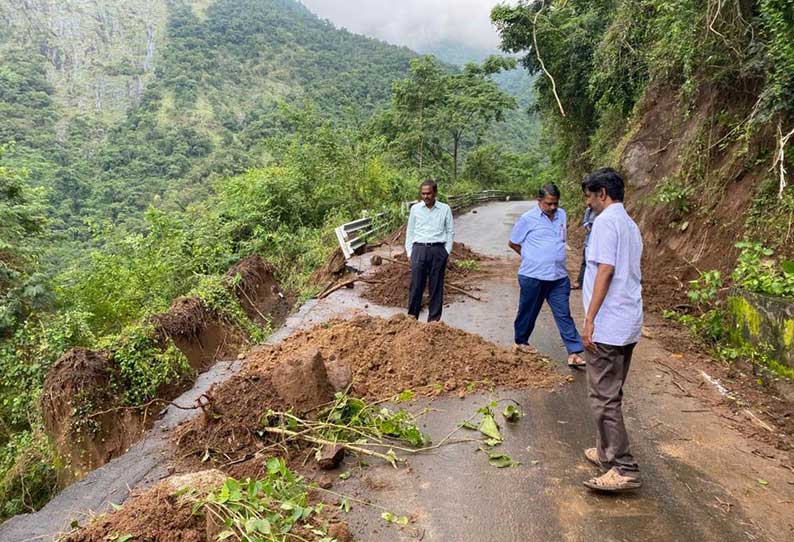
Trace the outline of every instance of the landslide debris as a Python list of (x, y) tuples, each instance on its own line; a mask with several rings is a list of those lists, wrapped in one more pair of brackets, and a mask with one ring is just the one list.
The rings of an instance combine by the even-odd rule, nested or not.
[[(252, 540), (303, 540), (310, 542), (322, 540), (325, 532), (339, 532), (345, 524), (339, 522), (333, 509), (313, 507), (307, 502), (304, 509), (311, 508), (310, 517), (293, 520), (291, 511), (287, 511), (279, 497), (293, 496), (298, 500), (308, 498), (308, 488), (301, 479), (296, 479), (291, 472), (271, 474), (267, 481), (257, 486), (254, 495), (250, 490), (254, 487), (245, 482), (227, 481), (227, 475), (217, 470), (207, 470), (198, 472), (169, 477), (149, 490), (136, 493), (118, 510), (96, 517), (84, 527), (65, 536), (61, 542), (114, 542), (125, 541), (178, 542), (214, 542), (220, 539), (240, 540), (243, 532), (250, 534)], [(290, 535), (281, 534), (278, 520), (284, 518), (290, 525)], [(222, 492), (227, 487), (243, 487), (245, 492)], [(253, 528), (263, 526), (267, 527), (274, 521), (272, 535), (264, 535), (269, 529)]]
[[(387, 261), (380, 266), (370, 279), (371, 283), (361, 296), (381, 306), (406, 307), (411, 276), (410, 263), (404, 251), (393, 258), (397, 263)], [(450, 285), (453, 284), (462, 287), (471, 276), (488, 258), (478, 254), (462, 243), (454, 242), (453, 249), (448, 261), (445, 277), (445, 286), (444, 297), (446, 301), (464, 295)], [(427, 293), (423, 303), (427, 304)]]
[[(180, 428), (176, 437), (178, 456), (187, 460), (188, 469), (203, 464), (205, 469), (208, 463), (236, 477), (256, 476), (268, 454), (261, 452), (268, 446), (271, 450), (274, 437), (262, 432), (263, 415), (269, 410), (286, 410), (292, 408), (297, 413), (329, 400), (329, 384), (335, 371), (353, 375), (348, 394), (371, 402), (388, 399), (408, 389), (418, 395), (430, 396), (443, 393), (466, 393), (467, 390), (479, 385), (496, 385), (514, 388), (552, 388), (564, 381), (539, 354), (515, 353), (488, 342), (479, 336), (447, 326), (441, 322), (423, 323), (401, 314), (389, 319), (361, 315), (350, 320), (332, 320), (307, 331), (297, 332), (277, 346), (269, 346), (248, 356), (245, 370), (210, 392), (205, 413)], [(295, 447), (281, 451), (288, 456), (294, 452), (297, 458), (302, 449)], [(330, 384), (335, 389), (346, 388), (346, 379)], [(313, 402), (304, 390), (318, 390)], [(285, 371), (293, 377), (292, 383), (284, 374)]]

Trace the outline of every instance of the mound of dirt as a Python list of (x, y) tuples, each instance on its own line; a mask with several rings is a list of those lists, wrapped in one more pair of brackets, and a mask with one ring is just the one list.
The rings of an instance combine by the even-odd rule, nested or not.
[(226, 275), (234, 285), (235, 292), (243, 309), (251, 320), (260, 326), (270, 323), (274, 325), (279, 324), (284, 320), (289, 309), (289, 303), (286, 296), (282, 293), (274, 277), (275, 268), (259, 256), (255, 255), (242, 260), (228, 270)]
[(281, 360), (318, 350), (324, 359), (349, 365), (353, 373), (352, 395), (375, 400), (385, 399), (407, 389), (422, 395), (436, 394), (441, 387), (447, 392), (458, 390), (470, 382), (489, 382), (495, 385), (514, 387), (552, 387), (562, 380), (540, 355), (518, 354), (489, 342), (478, 336), (449, 326), (441, 322), (421, 323), (403, 314), (387, 319), (368, 316), (359, 316), (351, 320), (335, 320), (303, 332), (298, 332), (279, 345), (253, 354), (248, 361), (248, 371), (255, 372), (267, 371)]
[(337, 280), (346, 274), (347, 271), (345, 258), (341, 248), (337, 247), (332, 253), (321, 267), (314, 271), (310, 278), (312, 283), (319, 286), (324, 286)]
[[(142, 414), (118, 408), (121, 404), (119, 397), (113, 393), (114, 369), (106, 352), (89, 350), (84, 348), (73, 348), (61, 357), (47, 373), (41, 397), (41, 403), (45, 430), (54, 443), (60, 459), (59, 480), (62, 486), (81, 478), (88, 472), (122, 453), (139, 438), (145, 428)], [(87, 417), (92, 412), (97, 414)]]
[[(407, 306), (408, 293), (410, 285), (411, 276), (410, 263), (404, 252), (397, 255), (394, 259), (397, 263), (385, 263), (379, 267), (371, 278), (371, 283), (361, 296), (381, 306), (403, 307)], [(475, 272), (481, 262), (489, 259), (478, 254), (462, 243), (454, 242), (453, 249), (448, 261), (445, 277), (445, 286), (444, 297), (446, 301), (464, 295), (446, 283), (453, 283), (459, 286), (464, 285), (466, 280)], [(477, 263), (460, 265), (464, 261)], [(424, 303), (428, 302), (426, 293)]]
[[(116, 511), (96, 518), (85, 527), (62, 538), (62, 542), (105, 542), (117, 539), (125, 535), (134, 535), (134, 540), (165, 542), (210, 542), (208, 535), (208, 521), (202, 514), (192, 514), (192, 501), (178, 496), (170, 479), (167, 479), (150, 490), (132, 496), (123, 507)], [(224, 482), (225, 477), (221, 475), (216, 481)]]
[[(390, 398), (402, 391), (409, 389), (420, 395), (460, 392), (464, 393), (469, 384), (490, 384), (516, 388), (531, 387), (550, 388), (564, 381), (540, 355), (513, 353), (481, 338), (438, 322), (426, 324), (400, 314), (390, 319), (362, 316), (349, 320), (335, 320), (293, 335), (278, 346), (266, 348), (249, 356), (244, 371), (209, 392), (210, 404), (203, 415), (180, 428), (177, 435), (178, 455), (187, 458), (191, 468), (199, 468), (202, 459), (235, 476), (255, 476), (258, 469), (264, 468), (260, 452), (268, 443), (260, 432), (263, 414), (269, 409), (281, 410), (295, 406), (296, 397), (280, 392), (275, 378), (281, 364), (295, 364), (289, 360), (316, 360), (319, 355), (327, 369), (345, 367), (354, 375), (350, 394), (372, 401)], [(322, 371), (305, 371), (303, 382), (296, 382), (297, 387), (311, 389), (324, 385)], [(300, 447), (283, 452), (301, 455)]]
[[(97, 517), (84, 527), (61, 538), (61, 542), (107, 542), (121, 539), (150, 542), (215, 542), (227, 528), (222, 521), (201, 507), (193, 514), (193, 506), (224, 483), (227, 475), (217, 470), (206, 470), (167, 478), (151, 489), (133, 494), (121, 508), (111, 513)], [(325, 508), (320, 514), (312, 516), (312, 524), (327, 529), (329, 534), (340, 532), (340, 527), (346, 528), (346, 524), (339, 521), (338, 514), (333, 508)], [(301, 540), (312, 542), (321, 540), (324, 535), (305, 525), (295, 524), (288, 539)], [(339, 538), (339, 542), (349, 541), (349, 537), (345, 539)], [(310, 494), (310, 500), (319, 501)], [(236, 535), (229, 540), (239, 540)]]

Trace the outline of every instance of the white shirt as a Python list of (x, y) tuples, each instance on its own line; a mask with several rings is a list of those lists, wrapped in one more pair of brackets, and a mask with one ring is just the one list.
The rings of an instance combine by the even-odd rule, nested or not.
[(618, 202), (607, 207), (595, 218), (586, 251), (586, 259), (587, 263), (583, 286), (584, 310), (588, 310), (592, 296), (598, 263), (614, 266), (614, 273), (606, 296), (594, 321), (594, 329), (593, 342), (615, 346), (623, 346), (638, 342), (641, 335), (643, 315), (641, 276), (642, 238), (638, 227), (626, 212), (623, 204)]

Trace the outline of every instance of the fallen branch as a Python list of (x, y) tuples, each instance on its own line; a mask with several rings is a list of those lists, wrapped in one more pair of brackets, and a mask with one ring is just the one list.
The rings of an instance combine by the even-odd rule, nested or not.
[(545, 6), (543, 4), (536, 14), (533, 20), (533, 29), (532, 34), (534, 47), (536, 55), (542, 70), (552, 83), (552, 91), (559, 107), (562, 117), (566, 116), (564, 109), (557, 92), (556, 83), (553, 77), (546, 68), (544, 63), (540, 55), (536, 37), (536, 24), (539, 17)]
[(338, 445), (353, 452), (381, 459), (395, 467), (397, 466), (397, 462), (404, 462), (407, 460), (391, 455), (384, 454), (342, 442), (333, 442), (323, 439), (280, 428), (266, 427), (262, 429), (269, 433), (282, 435), (307, 441), (315, 444), (333, 446)]
[(482, 301), (482, 299), (470, 293), (466, 290), (459, 286), (455, 284), (446, 282), (445, 286), (451, 289), (478, 301)]
[(340, 289), (349, 285), (353, 284), (359, 280), (357, 276), (356, 278), (351, 279), (339, 283), (335, 286), (323, 292), (316, 297), (319, 299), (323, 299), (328, 296), (332, 293)]
[(667, 364), (658, 359), (653, 359), (654, 362), (665, 367), (683, 379), (690, 383), (694, 384), (695, 382), (694, 380), (688, 377)]
[[(130, 410), (147, 409), (151, 406), (158, 403), (165, 404), (183, 410), (193, 410), (201, 408), (204, 409), (204, 404), (197, 403), (195, 406), (183, 406), (168, 400), (160, 399), (154, 399), (142, 405), (130, 406), (123, 406), (115, 407), (89, 414), (85, 418), (89, 419), (113, 412), (124, 410)], [(203, 398), (206, 395), (202, 395)]]

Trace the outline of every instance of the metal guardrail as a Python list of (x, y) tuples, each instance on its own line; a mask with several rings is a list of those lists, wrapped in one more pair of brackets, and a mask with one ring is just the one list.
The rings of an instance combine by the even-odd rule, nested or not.
[[(377, 219), (383, 217), (386, 213), (380, 213), (372, 217), (366, 217), (347, 223), (334, 229), (341, 249), (346, 259), (350, 259), (358, 250), (366, 245), (367, 240), (386, 227), (386, 222), (378, 223)], [(460, 195), (447, 196), (448, 203), (453, 210), (468, 207), (482, 202), (509, 199), (521, 199), (523, 195), (499, 190), (484, 190), (484, 191)], [(411, 206), (421, 201), (404, 202), (402, 206), (405, 214), (409, 212)]]
[(366, 217), (347, 223), (335, 228), (335, 232), (341, 249), (346, 259), (351, 258), (354, 253), (366, 244), (366, 240), (384, 228), (386, 223), (377, 223), (378, 218), (385, 216), (385, 213), (380, 213), (372, 217)]

